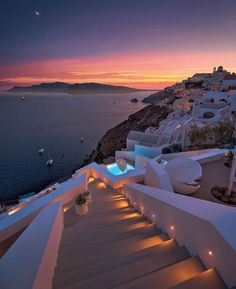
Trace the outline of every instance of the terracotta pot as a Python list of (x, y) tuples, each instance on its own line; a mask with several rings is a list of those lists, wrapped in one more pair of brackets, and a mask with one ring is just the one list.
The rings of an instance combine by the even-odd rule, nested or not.
[(86, 202), (85, 204), (81, 205), (79, 205), (75, 204), (75, 211), (76, 215), (83, 215), (87, 214), (88, 210), (88, 206)]

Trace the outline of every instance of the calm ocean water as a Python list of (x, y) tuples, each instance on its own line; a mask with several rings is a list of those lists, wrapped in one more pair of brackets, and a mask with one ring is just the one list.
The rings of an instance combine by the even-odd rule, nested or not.
[[(61, 178), (71, 174), (73, 170), (77, 168), (79, 164), (92, 150), (96, 148), (98, 140), (102, 137), (105, 132), (127, 118), (128, 115), (140, 109), (144, 106), (142, 103), (132, 104), (129, 100), (134, 97), (141, 100), (151, 92), (140, 92), (136, 93), (119, 95), (115, 94), (95, 95), (63, 95), (65, 94), (41, 95), (37, 94), (33, 95), (25, 94), (25, 101), (20, 100), (22, 95), (4, 94), (0, 94), (0, 201), (15, 198), (17, 195), (40, 190), (47, 185)], [(54, 160), (53, 166), (50, 168), (46, 166), (46, 162), (50, 154)], [(44, 154), (40, 156), (37, 151), (41, 148), (45, 148)], [(80, 143), (81, 136), (85, 138), (84, 143)]]

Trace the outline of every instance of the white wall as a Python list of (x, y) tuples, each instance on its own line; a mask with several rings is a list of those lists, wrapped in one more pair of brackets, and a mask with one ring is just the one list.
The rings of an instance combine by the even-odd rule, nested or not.
[(170, 179), (168, 175), (161, 165), (157, 164), (156, 160), (155, 159), (150, 161), (147, 164), (146, 172), (144, 181), (145, 185), (152, 187), (158, 188), (163, 190), (167, 190), (171, 192), (173, 192), (173, 190)]
[(25, 207), (21, 210), (1, 220), (0, 221), (0, 242), (5, 240), (17, 232), (24, 228), (28, 226), (41, 210), (47, 205), (56, 202), (61, 201), (63, 206), (70, 202), (74, 197), (77, 192), (82, 192), (87, 190), (87, 175), (82, 175), (78, 178), (74, 179), (70, 179), (64, 182), (54, 191), (36, 200), (32, 203)]
[(124, 174), (120, 175), (114, 175), (110, 173), (107, 169), (101, 166), (94, 162), (76, 171), (75, 175), (74, 173), (74, 178), (76, 178), (86, 173), (87, 177), (87, 178), (92, 177), (97, 178), (95, 179), (100, 179), (108, 185), (115, 189), (122, 187), (124, 184), (132, 182), (140, 182), (144, 180), (144, 177), (146, 170), (143, 168), (132, 170)]
[(141, 167), (146, 166), (147, 162), (151, 159), (161, 154), (162, 154), (162, 149), (166, 146), (155, 147), (139, 145), (135, 145), (135, 167)]
[(118, 159), (124, 159), (128, 160), (135, 161), (135, 152), (133, 151), (124, 150), (122, 151), (116, 151), (115, 153), (115, 157), (116, 161)]
[(52, 281), (57, 261), (58, 250), (63, 228), (63, 215), (62, 202), (58, 202), (44, 208), (38, 216), (33, 221), (8, 251), (2, 258), (0, 264), (0, 283), (2, 289), (52, 289)]
[[(123, 188), (132, 205), (135, 203), (135, 207), (165, 231), (169, 234), (170, 238), (175, 238), (180, 245), (185, 245), (192, 255), (199, 255), (199, 256), (207, 268), (215, 267), (229, 287), (236, 285), (236, 276), (235, 272), (236, 264), (236, 208), (231, 207), (210, 202), (186, 196), (176, 194), (166, 191), (152, 188), (137, 184), (128, 184)], [(212, 251), (213, 255), (209, 255), (209, 251)], [(174, 227), (173, 231), (170, 226)]]

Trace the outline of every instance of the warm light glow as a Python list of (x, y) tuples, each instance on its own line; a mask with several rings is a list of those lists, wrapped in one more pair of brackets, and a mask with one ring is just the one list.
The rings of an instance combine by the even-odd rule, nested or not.
[(106, 184), (104, 182), (100, 182), (97, 184), (98, 188), (106, 188)]
[(19, 206), (19, 207), (16, 208), (8, 212), (8, 214), (9, 216), (21, 210), (23, 208)]
[(94, 177), (89, 177), (88, 182), (89, 183), (91, 183), (96, 180), (95, 179)]
[(210, 251), (207, 253), (211, 256), (214, 254), (212, 253), (214, 252)]
[(124, 208), (129, 206), (129, 203), (128, 202), (124, 200), (123, 202), (122, 200), (118, 202), (115, 202), (115, 207), (118, 208)]
[(170, 229), (173, 230), (175, 229), (174, 226), (171, 226)]
[(155, 218), (157, 216), (154, 214), (152, 214), (152, 218)]
[(141, 216), (137, 213), (132, 213), (130, 214), (126, 214), (123, 218), (122, 216), (122, 220), (129, 219)]
[(64, 213), (68, 211), (70, 208), (69, 206), (65, 206), (63, 209), (63, 211)]

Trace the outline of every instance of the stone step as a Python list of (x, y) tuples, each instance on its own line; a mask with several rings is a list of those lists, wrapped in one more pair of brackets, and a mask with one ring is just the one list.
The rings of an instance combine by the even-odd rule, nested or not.
[(177, 284), (185, 281), (199, 274), (204, 271), (204, 267), (198, 257), (193, 257), (188, 259), (169, 266), (165, 268), (143, 276), (132, 281), (126, 283), (119, 286), (115, 286), (112, 288), (121, 289), (144, 289), (142, 288), (149, 289), (166, 289), (172, 287)]
[(105, 247), (104, 251), (100, 250), (93, 254), (82, 254), (80, 253), (79, 255), (75, 254), (68, 257), (61, 258), (60, 261), (58, 259), (58, 267), (64, 267), (71, 266), (84, 267), (88, 266), (92, 264), (97, 264), (110, 259), (108, 258), (119, 258), (122, 256), (134, 253), (154, 246), (164, 241), (168, 240), (168, 236), (166, 234), (162, 234), (160, 235), (151, 237), (127, 244), (128, 245), (124, 244), (122, 248), (120, 246), (116, 251), (112, 250), (109, 250)]
[(57, 288), (64, 289), (88, 289), (93, 288), (100, 289), (109, 289), (113, 287), (121, 284), (135, 279), (162, 268), (181, 261), (185, 259), (190, 257), (185, 247), (177, 247), (174, 249), (169, 251), (162, 254), (155, 254), (151, 256), (149, 255), (144, 259), (128, 264), (123, 264), (123, 266), (93, 277), (89, 279), (83, 280), (80, 278), (80, 274), (69, 275), (71, 276), (66, 278), (62, 276), (61, 281), (57, 283)]
[(171, 289), (190, 289), (188, 288), (195, 289), (227, 289), (227, 287), (222, 280), (218, 274), (215, 269), (209, 269), (192, 278), (185, 281), (175, 286), (171, 287)]
[(133, 230), (127, 231), (120, 233), (115, 232), (115, 231), (111, 234), (102, 234), (99, 238), (89, 237), (89, 239), (83, 240), (78, 240), (74, 242), (69, 245), (61, 247), (63, 248), (63, 254), (65, 254), (76, 251), (83, 251), (87, 249), (91, 250), (92, 249), (97, 248), (114, 243), (115, 242), (135, 236), (141, 235), (142, 236), (151, 236), (151, 234), (155, 234), (157, 235), (162, 233), (162, 231), (160, 228), (156, 228), (154, 224), (150, 224), (143, 227)]
[[(74, 208), (70, 208), (73, 210), (70, 213), (70, 215), (74, 217), (78, 223), (79, 224), (86, 222), (93, 222), (95, 217), (97, 221), (98, 218), (102, 220), (104, 217), (115, 216), (125, 216), (128, 214), (135, 213), (139, 212), (133, 208), (129, 206), (123, 208), (107, 209), (106, 207), (106, 210), (102, 209), (93, 213), (91, 213), (90, 207), (89, 205), (89, 210), (87, 214), (82, 216), (77, 216), (74, 210)], [(69, 227), (65, 229), (68, 229), (69, 231), (70, 227)]]
[[(103, 252), (103, 256), (107, 255), (111, 256), (115, 255), (119, 255), (121, 252), (131, 253), (133, 249), (134, 250), (137, 249), (147, 243), (146, 239), (147, 240), (153, 238), (160, 241), (165, 235), (167, 240), (168, 238), (166, 235), (162, 234), (157, 235), (157, 233), (155, 229), (147, 232), (143, 232), (138, 235), (128, 237), (124, 239), (113, 242), (106, 245), (104, 245), (98, 248), (91, 248), (91, 249), (85, 245), (81, 248), (80, 248), (79, 244), (76, 246), (71, 247), (70, 249), (65, 252), (64, 252), (63, 248), (59, 253), (58, 260), (58, 262), (65, 261), (76, 256), (81, 258), (85, 258), (89, 255), (94, 256), (101, 253), (99, 252)], [(161, 234), (161, 229), (160, 232)]]
[(77, 234), (81, 234), (81, 232), (88, 232), (95, 229), (105, 228), (110, 226), (114, 227), (123, 225), (123, 226), (131, 224), (133, 224), (147, 220), (146, 218), (141, 215), (137, 213), (133, 213), (133, 214), (128, 215), (124, 218), (122, 218), (115, 216), (111, 218), (104, 218), (103, 221), (102, 221), (98, 219), (92, 220), (94, 221), (90, 223), (86, 222), (81, 223), (65, 229), (63, 236), (67, 238), (73, 236), (77, 233)]
[(136, 230), (140, 230), (147, 226), (152, 225), (150, 222), (145, 220), (145, 221), (140, 222), (133, 224), (122, 225), (114, 227), (112, 226), (107, 227), (106, 230), (100, 229), (95, 231), (93, 230), (89, 230), (85, 232), (83, 233), (85, 234), (74, 234), (73, 237), (68, 237), (64, 235), (63, 236), (61, 241), (60, 246), (64, 246), (62, 247), (65, 248), (72, 245), (77, 244), (81, 242), (85, 242), (91, 240), (91, 239), (98, 240), (101, 238), (110, 237), (108, 236), (114, 235), (118, 236), (124, 234), (129, 234), (129, 231), (132, 235), (132, 231)]
[(114, 259), (109, 259), (99, 262), (99, 266), (93, 263), (87, 266), (78, 266), (76, 263), (64, 264), (64, 266), (58, 266), (56, 269), (56, 277), (64, 276), (65, 274), (69, 274), (74, 271), (79, 272), (80, 278), (85, 278), (83, 279), (90, 278), (98, 274), (109, 271), (113, 268), (117, 268), (131, 263), (136, 261), (144, 259), (149, 256), (156, 254), (162, 254), (167, 253), (177, 247), (176, 241), (172, 239), (171, 240), (165, 241), (149, 248), (144, 249), (131, 254), (122, 255), (118, 258)]

